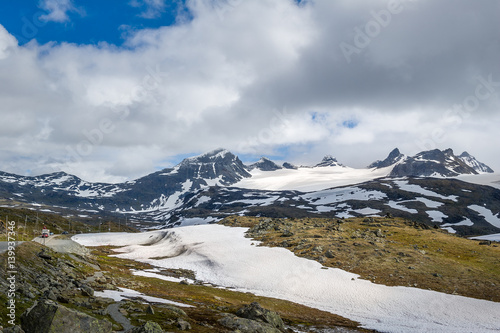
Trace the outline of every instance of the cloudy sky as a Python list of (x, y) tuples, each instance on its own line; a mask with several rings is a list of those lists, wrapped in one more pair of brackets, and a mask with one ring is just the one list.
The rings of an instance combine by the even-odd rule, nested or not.
[(315, 163), (327, 154), (335, 155), (341, 163), (362, 168), (377, 159), (383, 159), (395, 146), (409, 156), (423, 150), (452, 147), (457, 154), (465, 150), (499, 171), (498, 129), (500, 122), (500, 2), (496, 0), (403, 0), (357, 0), (141, 0), (119, 1), (75, 0), (20, 0), (1, 3), (0, 15), (0, 170), (25, 175), (34, 175), (63, 170), (88, 180), (113, 182), (132, 179), (177, 163), (184, 157), (224, 147), (250, 162), (263, 155), (300, 164)]

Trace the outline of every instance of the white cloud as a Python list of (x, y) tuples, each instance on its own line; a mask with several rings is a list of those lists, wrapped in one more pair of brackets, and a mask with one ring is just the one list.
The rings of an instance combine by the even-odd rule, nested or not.
[(41, 0), (39, 4), (39, 8), (43, 10), (47, 11), (47, 14), (39, 16), (39, 20), (47, 22), (50, 21), (60, 23), (69, 21), (68, 12), (75, 12), (83, 15), (84, 12), (82, 8), (78, 8), (74, 5), (72, 0)]
[(9, 56), (11, 51), (17, 46), (17, 41), (13, 36), (9, 34), (5, 28), (1, 25), (0, 26), (0, 60), (1, 60), (8, 57)]
[[(24, 174), (66, 170), (87, 179), (113, 181), (142, 176), (178, 154), (198, 153), (222, 146), (239, 153), (270, 154), (284, 148), (298, 155), (284, 157), (294, 162), (317, 162), (325, 154), (335, 154), (342, 163), (361, 167), (383, 157), (396, 146), (409, 155), (420, 151), (418, 140), (433, 133), (438, 126), (446, 132), (446, 140), (434, 140), (437, 148), (450, 147), (482, 156), (495, 169), (500, 169), (500, 160), (492, 142), (496, 142), (495, 120), (500, 106), (498, 94), (500, 42), (491, 4), (457, 6), (448, 0), (438, 4), (426, 1), (414, 2), (413, 8), (403, 12), (348, 65), (339, 47), (339, 42), (352, 40), (354, 27), (361, 26), (371, 18), (370, 11), (383, 9), (388, 3), (317, 0), (300, 5), (290, 0), (221, 1), (217, 6), (206, 0), (187, 1), (193, 20), (166, 27), (141, 30), (130, 36), (122, 49), (107, 44), (93, 45), (57, 44), (38, 45), (33, 42), (22, 46), (0, 26), (0, 166), (0, 170)], [(476, 92), (478, 75), (486, 78), (492, 74), (492, 95), (457, 126), (451, 126), (445, 111)], [(453, 17), (468, 17), (471, 25), (447, 24), (442, 13), (453, 11)], [(350, 128), (344, 122), (355, 120)]]
[(128, 3), (133, 7), (140, 8), (145, 8), (138, 16), (148, 19), (152, 19), (160, 17), (165, 10), (166, 4), (166, 0), (132, 0)]

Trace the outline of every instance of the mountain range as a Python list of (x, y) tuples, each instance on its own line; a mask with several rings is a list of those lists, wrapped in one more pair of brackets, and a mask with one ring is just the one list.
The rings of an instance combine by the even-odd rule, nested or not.
[(500, 232), (500, 190), (493, 187), (468, 183), (450, 177), (494, 172), (490, 168), (465, 152), (456, 157), (451, 149), (426, 151), (410, 157), (395, 149), (384, 160), (374, 162), (366, 169), (355, 169), (342, 165), (333, 156), (327, 156), (319, 163), (313, 166), (295, 166), (290, 163), (278, 164), (264, 157), (256, 163), (246, 165), (235, 155), (224, 149), (218, 149), (198, 156), (187, 158), (173, 168), (167, 168), (132, 181), (116, 184), (92, 183), (62, 172), (30, 177), (0, 172), (0, 197), (6, 206), (26, 206), (84, 219), (95, 220), (95, 216), (107, 219), (126, 219), (141, 228), (152, 227), (159, 228), (215, 221), (232, 214), (260, 216), (298, 217), (319, 216), (338, 218), (353, 216), (390, 215), (410, 218), (432, 226), (438, 226), (463, 235), (482, 235)]

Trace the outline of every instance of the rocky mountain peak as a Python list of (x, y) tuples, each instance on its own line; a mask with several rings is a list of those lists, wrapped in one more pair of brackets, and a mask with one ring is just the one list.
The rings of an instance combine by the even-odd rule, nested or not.
[(464, 151), (458, 158), (460, 159), (466, 164), (477, 172), (480, 173), (492, 173), (494, 172), (490, 167), (483, 163), (478, 161), (475, 157), (469, 154), (468, 152)]
[(398, 148), (394, 148), (389, 154), (387, 158), (383, 160), (379, 160), (369, 165), (368, 168), (382, 168), (390, 166), (395, 164), (401, 161), (405, 158), (405, 155), (400, 152)]
[(257, 162), (250, 165), (248, 167), (249, 170), (258, 169), (262, 171), (273, 171), (278, 170), (283, 168), (269, 159), (265, 157), (261, 157), (261, 159)]
[(320, 167), (337, 166), (343, 166), (342, 164), (338, 163), (337, 159), (331, 155), (326, 155), (322, 160), (321, 162), (314, 166), (316, 167)]
[(288, 162), (284, 162), (282, 165), (283, 168), (288, 169), (298, 169), (298, 167)]
[(221, 148), (219, 148), (212, 151), (196, 156), (187, 158), (183, 160), (180, 164), (181, 165), (191, 164), (204, 163), (227, 162), (232, 162), (238, 158), (228, 150)]
[(442, 151), (437, 149), (421, 152), (412, 157), (408, 158), (394, 167), (389, 176), (396, 177), (409, 176), (422, 177), (454, 177), (463, 174), (476, 174), (478, 173), (475, 168), (470, 166), (459, 157), (455, 155), (452, 149), (449, 148)]

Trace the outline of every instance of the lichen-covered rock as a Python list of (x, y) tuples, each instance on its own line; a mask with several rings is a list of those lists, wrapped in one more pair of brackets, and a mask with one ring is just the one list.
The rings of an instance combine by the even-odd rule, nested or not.
[(151, 321), (147, 321), (144, 325), (137, 327), (132, 328), (126, 331), (126, 333), (162, 333), (164, 332), (160, 326), (160, 325), (155, 322)]
[(273, 327), (283, 331), (284, 327), (284, 324), (280, 316), (275, 312), (263, 308), (256, 302), (244, 306), (237, 311), (236, 314), (238, 317), (245, 318), (258, 321), (269, 324)]
[(190, 330), (191, 328), (191, 327), (190, 323), (180, 318), (178, 318), (176, 324), (176, 325), (181, 331)]
[(224, 317), (219, 320), (219, 324), (223, 326), (236, 332), (247, 333), (281, 333), (281, 331), (269, 324), (258, 321), (245, 318), (241, 318), (232, 314), (225, 314)]
[(13, 326), (12, 326), (5, 328), (0, 331), (3, 333), (25, 333), (25, 332), (20, 326), (16, 325), (15, 325)]
[(44, 299), (39, 301), (31, 308), (26, 311), (21, 317), (21, 326), (24, 331), (31, 333), (85, 333), (89, 332), (98, 333), (107, 333), (112, 331), (112, 324), (108, 321), (95, 318), (81, 312), (69, 309), (51, 300)]

